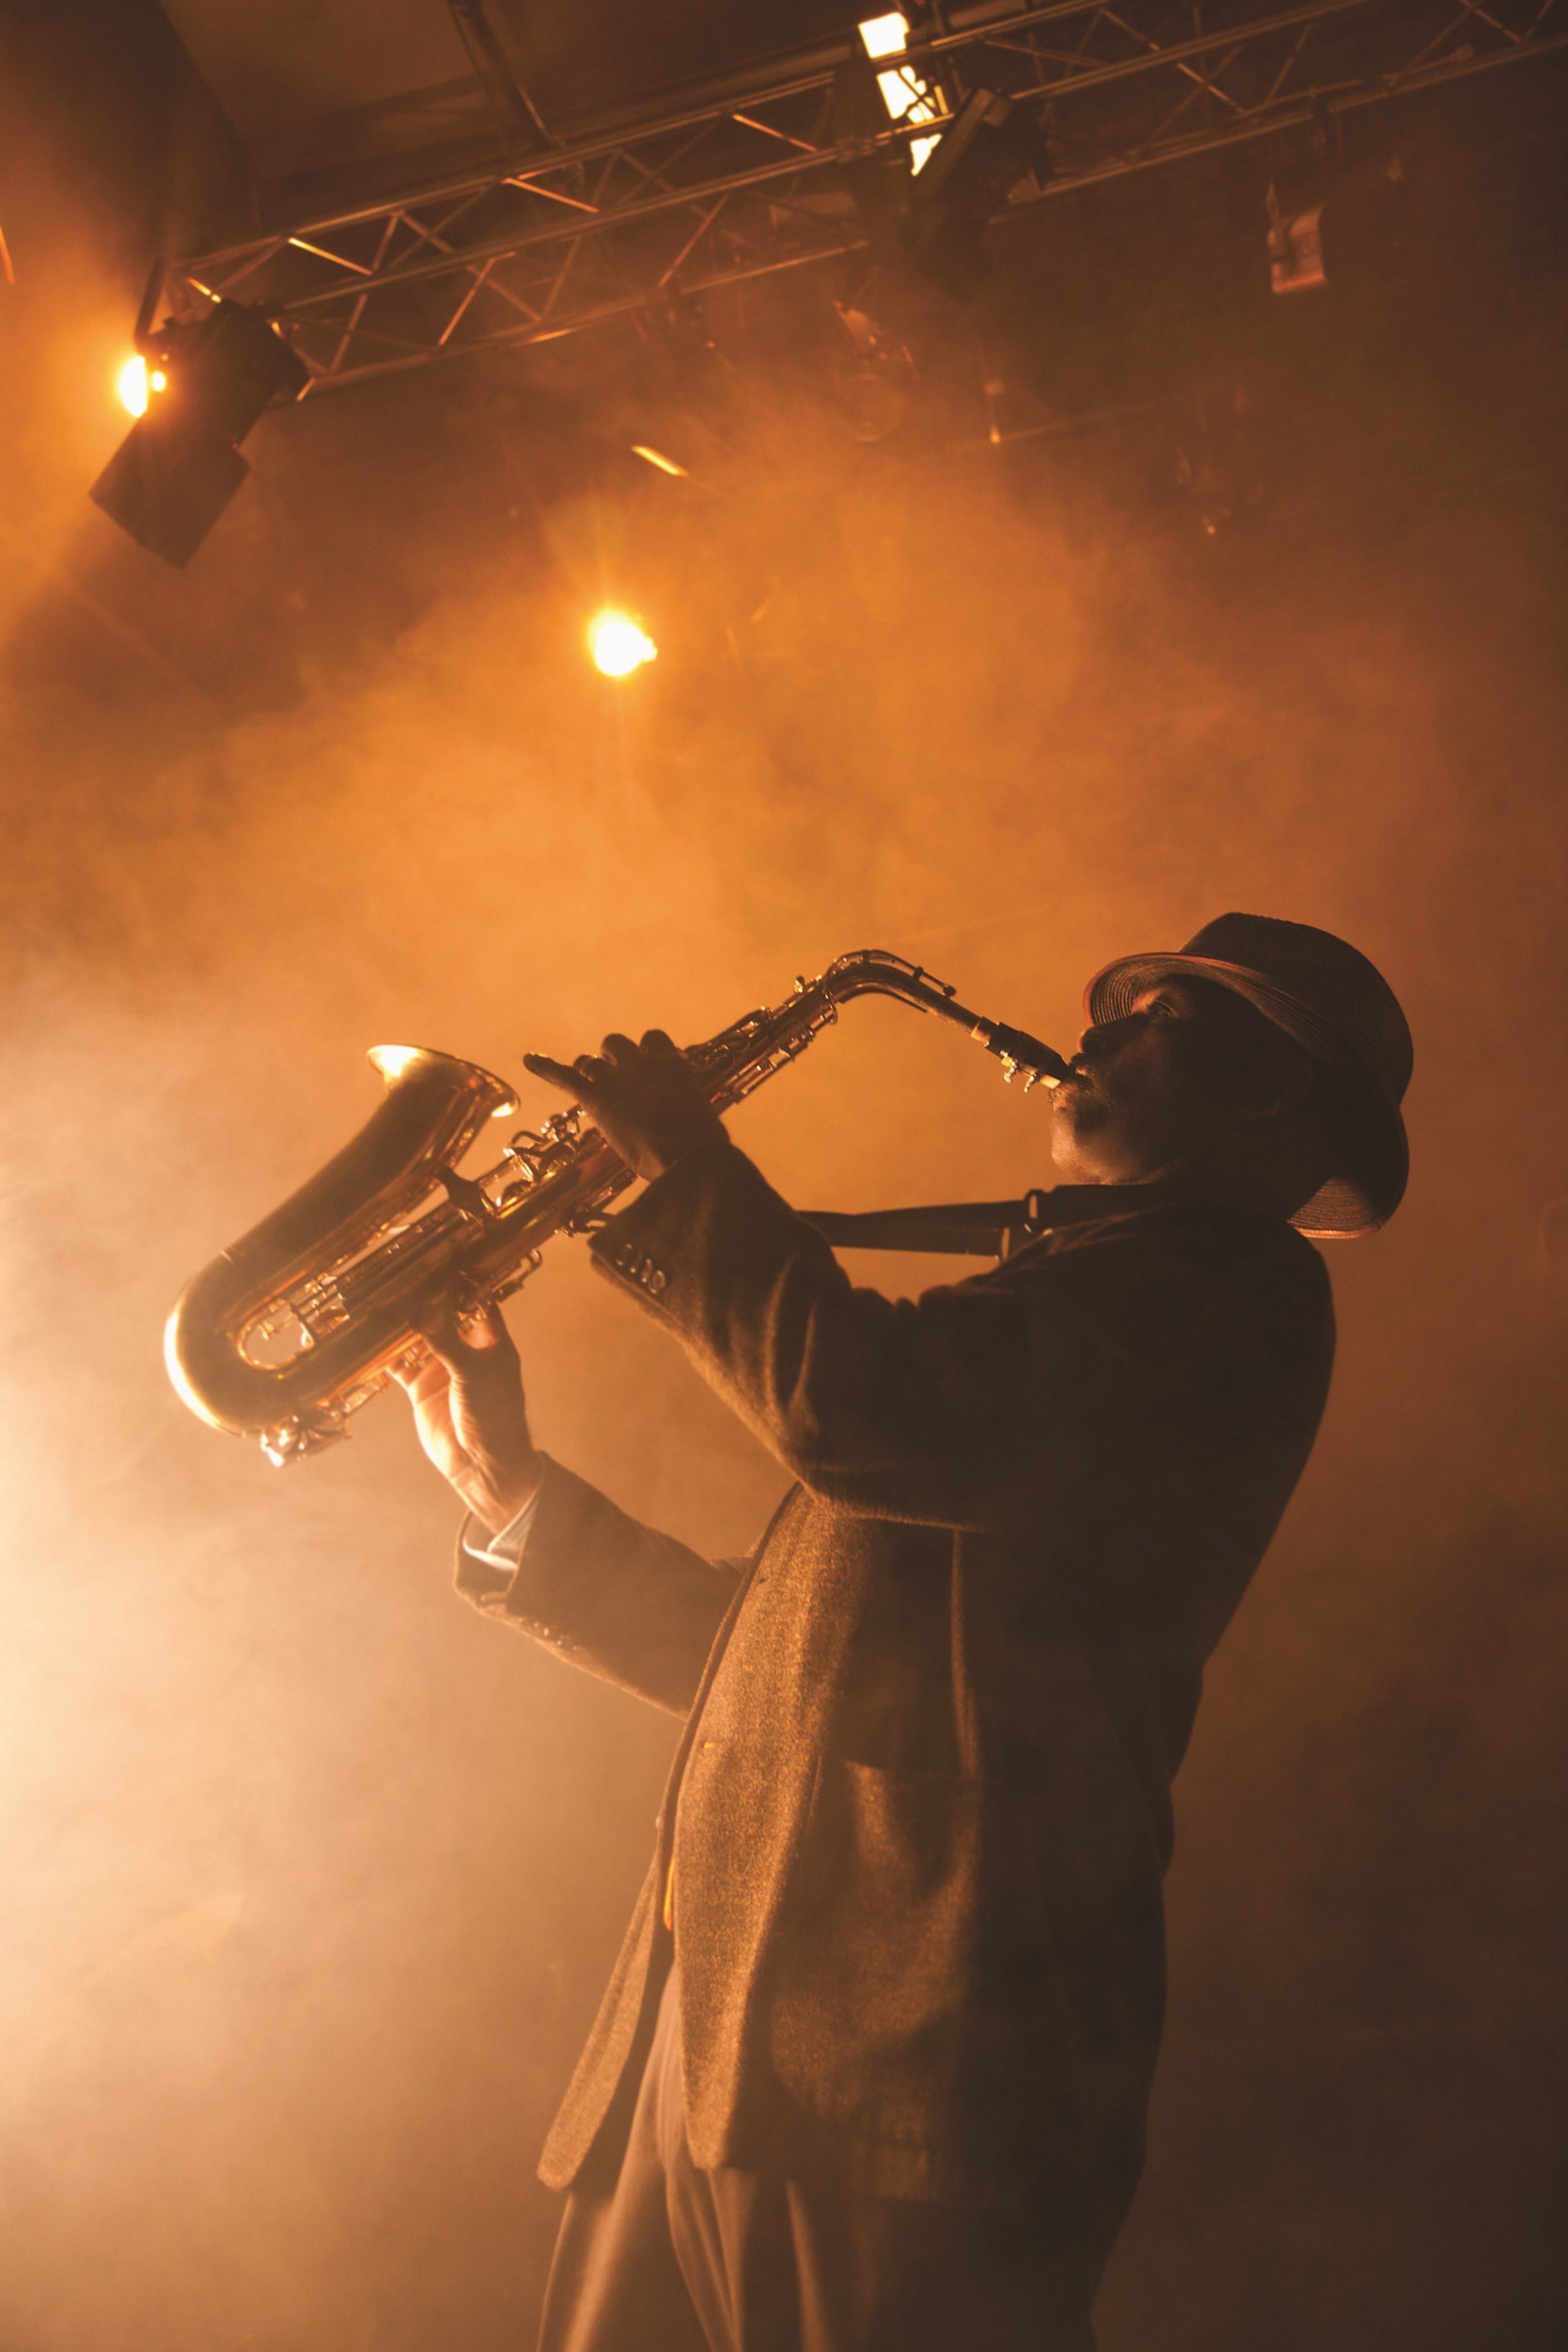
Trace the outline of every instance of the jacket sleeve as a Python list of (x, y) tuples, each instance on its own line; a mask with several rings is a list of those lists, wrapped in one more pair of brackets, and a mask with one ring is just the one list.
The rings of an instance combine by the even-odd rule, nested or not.
[(517, 1627), (571, 1663), (662, 1708), (684, 1716), (693, 1701), (709, 1653), (742, 1582), (745, 1562), (707, 1560), (675, 1539), (637, 1523), (587, 1482), (549, 1459), (521, 1562), (509, 1578), (458, 1547), (458, 1590), (486, 1614)]
[(1028, 1265), (898, 1302), (851, 1285), (825, 1241), (789, 1209), (746, 1158), (728, 1143), (707, 1147), (678, 1163), (594, 1238), (597, 1265), (675, 1331), (707, 1379), (797, 1478), (819, 1496), (868, 1515), (978, 1530), (1036, 1523), (1093, 1461), (1115, 1473), (1125, 1432), (1152, 1433), (1230, 1359), (1255, 1360), (1263, 1378), (1290, 1341), (1285, 1326), (1321, 1307), (1321, 1269), (1310, 1248), (1281, 1224), (1258, 1235), (1268, 1278), (1260, 1286), (1235, 1244), (1235, 1222), (1204, 1210), (1180, 1232), (1147, 1215), (1121, 1215), (1100, 1226), (1091, 1246), (1031, 1253)]

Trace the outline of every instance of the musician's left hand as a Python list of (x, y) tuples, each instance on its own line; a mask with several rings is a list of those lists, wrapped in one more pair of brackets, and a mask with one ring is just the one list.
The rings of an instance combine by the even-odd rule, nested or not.
[(500, 1534), (534, 1497), (545, 1467), (531, 1444), (518, 1353), (497, 1307), (489, 1305), (463, 1328), (447, 1304), (426, 1325), (418, 1354), (390, 1369), (409, 1397), (423, 1449), (470, 1511), (493, 1534)]
[(617, 1154), (641, 1177), (652, 1181), (689, 1151), (724, 1138), (724, 1129), (695, 1069), (665, 1032), (651, 1029), (637, 1042), (617, 1032), (605, 1037), (599, 1055), (582, 1055), (570, 1066), (536, 1054), (523, 1056), (527, 1069), (573, 1096)]

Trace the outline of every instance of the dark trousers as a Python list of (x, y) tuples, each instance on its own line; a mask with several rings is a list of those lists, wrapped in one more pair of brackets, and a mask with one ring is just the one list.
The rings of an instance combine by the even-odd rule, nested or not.
[(538, 2352), (1093, 2352), (1094, 2337), (1076, 2286), (1077, 2250), (1043, 2235), (1038, 2222), (1016, 2213), (946, 2207), (857, 2194), (823, 2181), (694, 2167), (687, 2147), (680, 2076), (679, 2021), (673, 1979), (667, 1984), (618, 2179), (606, 2195), (569, 2195), (548, 2285)]

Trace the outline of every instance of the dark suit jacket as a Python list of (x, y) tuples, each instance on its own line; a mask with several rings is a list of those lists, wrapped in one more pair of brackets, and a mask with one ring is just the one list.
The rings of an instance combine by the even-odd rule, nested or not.
[(670, 1858), (689, 2143), (700, 2166), (830, 2167), (851, 2187), (927, 2200), (1035, 2201), (1105, 2247), (1134, 2187), (1164, 1991), (1161, 1881), (1171, 1846), (1170, 1784), (1189, 1737), (1204, 1664), (1266, 1547), (1311, 1447), (1333, 1353), (1329, 1284), (1319, 1255), (1282, 1221), (1148, 1186), (1058, 1192), (1055, 1227), (992, 1273), (897, 1304), (850, 1285), (829, 1251), (734, 1148), (716, 1144), (679, 1163), (594, 1239), (598, 1266), (668, 1328), (797, 1480), (749, 1561), (710, 1564), (552, 1465), (517, 1579), (473, 1597), (588, 1668), (687, 1717), (647, 1887), (540, 2168), (552, 2186), (615, 2161), (671, 1945), (658, 1922)]

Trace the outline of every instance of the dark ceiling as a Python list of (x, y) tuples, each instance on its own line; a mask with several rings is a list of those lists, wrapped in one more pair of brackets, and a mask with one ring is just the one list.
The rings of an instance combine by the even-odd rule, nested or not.
[[(288, 126), (469, 75), (471, 61), (446, 0), (273, 0), (262, 9), (237, 0), (165, 0), (164, 12), (242, 138), (260, 142)], [(638, 5), (638, 0), (487, 0), (487, 13), (546, 118), (620, 102), (729, 66), (843, 34), (848, 16), (840, 0), (686, 0), (682, 6)]]
[[(472, 58), (447, 0), (282, 0), (261, 10), (233, 0), (166, 0), (164, 13), (247, 150), (258, 178), (331, 163), (373, 109), (383, 144), (416, 134), (399, 131), (389, 100), (437, 89), (459, 101), (463, 85), (475, 86)], [(665, 88), (844, 34), (848, 21), (842, 0), (689, 0), (680, 7), (639, 5), (628, 0), (486, 0), (483, 11), (510, 66), (549, 125), (638, 100)]]
[[(166, 250), (196, 247), (245, 224), (258, 185), (376, 153), (431, 144), (431, 109), (467, 125), (484, 119), (484, 93), (447, 0), (272, 0), (263, 8), (237, 0), (0, 0), (0, 214), (13, 251), (36, 206), (73, 197), (102, 214), (104, 238), (144, 250), (150, 236)], [(639, 7), (634, 0), (484, 0), (483, 12), (516, 75), (550, 126), (648, 98), (661, 89), (846, 33), (850, 19), (834, 1), (689, 0), (680, 9)]]

